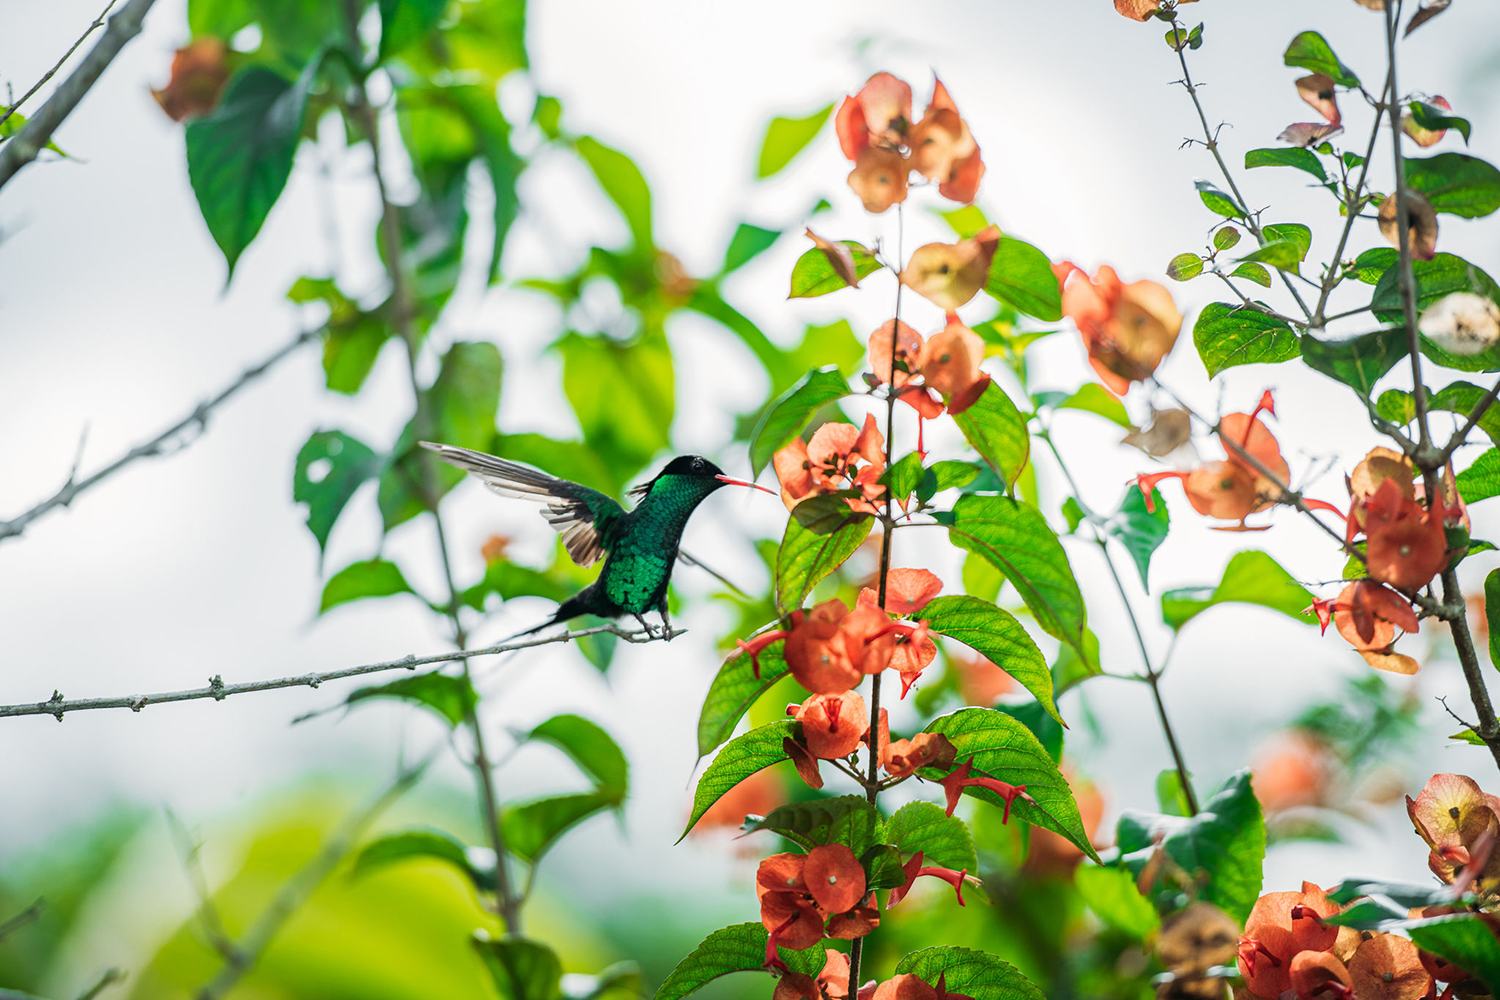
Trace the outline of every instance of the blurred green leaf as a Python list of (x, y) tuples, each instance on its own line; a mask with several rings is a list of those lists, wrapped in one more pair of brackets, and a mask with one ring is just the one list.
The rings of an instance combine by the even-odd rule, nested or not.
[(189, 28), (193, 36), (209, 35), (228, 39), (255, 19), (257, 11), (251, 0), (188, 0), (187, 17)]
[(1047, 322), (1055, 322), (1061, 319), (1061, 295), (1057, 279), (1045, 254), (1033, 245), (1007, 235), (1000, 240), (991, 263), (985, 290), (988, 294), (1022, 313)]
[(827, 505), (840, 508), (828, 531), (815, 530), (818, 526), (808, 527), (796, 516), (789, 517), (775, 568), (775, 586), (777, 606), (784, 611), (800, 609), (817, 583), (834, 571), (854, 553), (869, 535), (875, 519), (867, 514), (854, 515), (840, 497), (812, 497), (799, 503), (798, 509)]
[(1081, 865), (1074, 871), (1074, 880), (1085, 903), (1104, 923), (1137, 941), (1147, 941), (1159, 930), (1161, 922), (1151, 901), (1140, 893), (1130, 872), (1124, 868)]
[(926, 801), (915, 801), (904, 804), (886, 822), (882, 836), (907, 856), (921, 850), (926, 865), (976, 872), (978, 868), (975, 846), (967, 825), (959, 817), (947, 815), (941, 806)]
[[(790, 278), (789, 298), (822, 296), (850, 286), (844, 278), (836, 272), (825, 251), (815, 247), (804, 252), (795, 263)], [(841, 242), (851, 251), (856, 277), (861, 279), (881, 268), (873, 253), (857, 242), (845, 240)]]
[(1128, 486), (1117, 510), (1102, 526), (1105, 532), (1123, 545), (1132, 558), (1140, 575), (1143, 588), (1149, 593), (1149, 566), (1152, 555), (1166, 539), (1170, 524), (1169, 514), (1164, 499), (1158, 490), (1152, 489), (1152, 504), (1154, 512), (1148, 511), (1144, 495), (1134, 484)]
[(576, 142), (577, 151), (592, 171), (606, 194), (621, 212), (632, 235), (634, 252), (639, 257), (649, 256), (654, 250), (651, 194), (645, 178), (633, 161), (623, 153), (602, 144), (592, 137), (582, 136)]
[(1397, 261), (1398, 253), (1394, 247), (1377, 247), (1365, 251), (1358, 255), (1354, 262), (1353, 276), (1363, 283), (1373, 285), (1377, 284), (1384, 273)]
[(1179, 630), (1191, 619), (1205, 610), (1223, 603), (1243, 603), (1257, 605), (1274, 610), (1305, 624), (1314, 623), (1301, 612), (1312, 603), (1314, 597), (1269, 555), (1256, 549), (1235, 553), (1227, 564), (1220, 582), (1216, 587), (1188, 587), (1166, 591), (1161, 598), (1163, 621), (1174, 630)]
[[(18, 112), (12, 112), (0, 122), (0, 140), (6, 140), (21, 130), (27, 122), (27, 116)], [(56, 153), (65, 158), (72, 158), (53, 142), (49, 140), (43, 148)], [(5, 105), (0, 105), (0, 114), (4, 114), (8, 109)]]
[(878, 481), (887, 486), (892, 496), (899, 500), (911, 496), (921, 484), (926, 472), (922, 464), (923, 456), (920, 452), (912, 452), (889, 466)]
[(896, 974), (913, 974), (926, 983), (936, 984), (942, 976), (946, 990), (951, 994), (960, 994), (976, 1000), (1045, 1000), (1044, 994), (1017, 969), (995, 956), (971, 949), (949, 946), (928, 947), (909, 954), (897, 963)]
[[(764, 970), (769, 934), (761, 922), (732, 925), (713, 932), (691, 953), (680, 962), (656, 991), (653, 1000), (678, 1000), (695, 992), (711, 981), (732, 972)], [(791, 971), (812, 976), (821, 971), (826, 960), (826, 950), (821, 942), (803, 951), (778, 948), (779, 957)]]
[(1459, 153), (1444, 153), (1426, 158), (1405, 158), (1406, 182), (1425, 196), (1436, 212), (1453, 214), (1463, 218), (1475, 218), (1489, 215), (1500, 207), (1500, 170), (1485, 160)]
[(465, 876), (481, 891), (493, 891), (495, 887), (494, 871), (478, 869), (470, 860), (467, 845), (452, 835), (441, 830), (417, 829), (380, 837), (366, 844), (355, 857), (350, 874), (350, 878), (359, 878), (390, 865), (412, 860), (438, 860), (448, 864)]
[(807, 146), (822, 128), (835, 107), (831, 104), (805, 117), (801, 118), (774, 117), (769, 124), (760, 149), (756, 175), (758, 179), (765, 179), (784, 169), (801, 150)]
[(595, 791), (545, 797), (505, 808), (501, 820), (507, 850), (527, 863), (535, 864), (565, 832), (600, 812), (617, 807), (619, 803), (611, 795)]
[(347, 697), (345, 703), (349, 705), (374, 698), (394, 698), (425, 706), (446, 719), (452, 727), (456, 727), (472, 714), (478, 703), (478, 696), (466, 677), (447, 675), (434, 671), (408, 677), (383, 685), (357, 689)]
[(1336, 84), (1346, 87), (1358, 87), (1360, 82), (1351, 69), (1340, 62), (1327, 42), (1318, 32), (1304, 31), (1297, 35), (1284, 53), (1285, 66), (1305, 68), (1314, 73), (1321, 73), (1331, 78)]
[(788, 670), (784, 655), (784, 642), (777, 640), (759, 653), (759, 678), (755, 675), (750, 657), (744, 654), (735, 655), (725, 661), (716, 675), (704, 700), (697, 728), (698, 754), (704, 757), (729, 738), (740, 721), (756, 700), (786, 675)]
[(739, 268), (772, 246), (781, 235), (780, 231), (766, 229), (742, 222), (738, 226), (727, 247), (724, 261), (719, 274), (727, 274)]
[(1490, 571), (1484, 580), (1485, 612), (1489, 636), (1489, 651), (1492, 664), (1500, 670), (1500, 569)]
[(862, 795), (845, 795), (835, 797), (790, 803), (776, 808), (764, 817), (747, 817), (743, 827), (744, 832), (771, 831), (795, 843), (806, 851), (821, 845), (836, 843), (848, 846), (858, 858), (876, 841), (880, 826), (878, 810)]
[(988, 601), (968, 595), (938, 596), (922, 609), (919, 616), (928, 620), (931, 631), (961, 642), (982, 655), (1021, 684), (1055, 720), (1062, 722), (1054, 700), (1052, 678), (1041, 652), (1014, 616)]
[(728, 742), (713, 759), (697, 782), (692, 813), (681, 837), (685, 837), (706, 811), (724, 794), (746, 777), (788, 758), (783, 747), (783, 740), (796, 736), (800, 724), (790, 721), (784, 721), (754, 729)]
[(1278, 363), (1299, 356), (1298, 336), (1287, 323), (1248, 307), (1236, 307), (1221, 303), (1211, 303), (1202, 309), (1194, 326), (1192, 338), (1211, 378), (1232, 367), (1255, 363)]
[(1192, 812), (1180, 774), (1174, 769), (1164, 769), (1158, 773), (1155, 785), (1156, 794), (1159, 807), (1165, 815), (1183, 817), (1190, 816)]
[(861, 866), (865, 869), (867, 890), (889, 889), (904, 886), (906, 879), (898, 849), (891, 844), (876, 844), (867, 849), (859, 859)]
[(849, 381), (836, 367), (828, 367), (811, 370), (766, 407), (750, 438), (750, 458), (754, 475), (758, 477), (777, 451), (792, 442), (818, 411), (828, 404), (849, 394)]
[(1031, 731), (1054, 761), (1060, 762), (1064, 747), (1064, 727), (1038, 703), (1033, 701), (1016, 703), (1002, 702), (993, 706), (995, 710), (1003, 712), (1018, 720)]
[(954, 209), (932, 209), (935, 213), (945, 221), (960, 239), (969, 239), (991, 224), (982, 210), (976, 205), (970, 204)]
[(1072, 409), (1094, 413), (1127, 430), (1134, 429), (1121, 399), (1098, 383), (1091, 382), (1085, 384), (1071, 394), (1060, 392), (1039, 392), (1033, 394), (1033, 400), (1039, 406), (1047, 406), (1057, 409)]
[(563, 359), (563, 388), (582, 429), (586, 443), (605, 460), (640, 469), (658, 453), (670, 447), (670, 430), (675, 413), (675, 379), (672, 352), (664, 332), (654, 329), (630, 344), (599, 335), (566, 334), (556, 345)]
[(1222, 191), (1209, 181), (1201, 180), (1194, 183), (1204, 205), (1216, 214), (1229, 218), (1244, 218), (1247, 214), (1245, 209), (1237, 205), (1229, 195)]
[[(442, 56), (440, 65), (463, 76), (479, 75), (485, 89), (492, 93), (497, 82), (512, 71), (529, 67), (525, 33), (526, 0), (469, 0), (458, 5), (459, 17), (452, 27), (445, 28), (440, 36), (441, 44), (432, 46), (432, 53)], [(437, 75), (434, 67), (418, 65), (427, 76)], [(404, 57), (413, 62), (413, 52), (408, 50)]]
[(1353, 388), (1362, 395), (1368, 397), (1376, 384), (1392, 367), (1407, 356), (1410, 351), (1405, 329), (1389, 327), (1342, 340), (1321, 340), (1310, 335), (1302, 336), (1300, 343), (1303, 358), (1308, 366)]
[[(985, 774), (1016, 785), (1024, 784), (1031, 801), (1019, 797), (1012, 805), (1012, 816), (1029, 824), (1057, 832), (1097, 862), (1097, 855), (1085, 832), (1071, 788), (1046, 750), (1024, 723), (1001, 711), (979, 708), (963, 708), (932, 721), (924, 731), (944, 734), (955, 747), (959, 764), (972, 758), (974, 776)], [(1001, 807), (1004, 801), (994, 792), (978, 786), (965, 786), (964, 793)], [(945, 776), (945, 772), (931, 767), (919, 769), (919, 775), (934, 782)]]
[(1165, 270), (1166, 276), (1173, 280), (1180, 281), (1187, 281), (1202, 273), (1204, 266), (1204, 261), (1197, 253), (1185, 252), (1172, 257)]
[(371, 312), (366, 312), (340, 290), (333, 279), (317, 279), (304, 276), (298, 279), (287, 293), (287, 299), (300, 304), (322, 302), (330, 311), (323, 332), (324, 349), (323, 360), (327, 386), (330, 390), (352, 395), (359, 391), (373, 367), (380, 351), (392, 333), (387, 314), (388, 302)]
[(290, 177), (308, 97), (320, 60), (313, 60), (294, 82), (260, 65), (248, 65), (231, 76), (218, 106), (210, 115), (187, 122), (185, 138), (189, 178), (207, 227), (226, 259), (230, 278), (238, 259), (259, 232)]
[(298, 452), (293, 477), (293, 502), (308, 504), (307, 525), (319, 544), (321, 554), (326, 548), (328, 537), (341, 512), (361, 485), (379, 473), (381, 462), (375, 452), (360, 441), (341, 431), (318, 431), (313, 434)]
[(1266, 166), (1290, 166), (1304, 171), (1314, 176), (1321, 182), (1327, 183), (1327, 174), (1320, 160), (1312, 151), (1301, 147), (1267, 148), (1246, 151), (1245, 156), (1245, 168), (1252, 168)]
[(525, 736), (525, 740), (546, 742), (563, 751), (595, 782), (596, 788), (604, 797), (615, 799), (615, 805), (624, 801), (628, 788), (628, 765), (625, 755), (612, 737), (596, 723), (575, 714), (559, 714), (548, 719)]
[(339, 571), (325, 584), (320, 601), (319, 615), (340, 604), (371, 597), (381, 597), (404, 593), (415, 593), (396, 564), (380, 559), (354, 562)]
[(1474, 915), (1464, 914), (1416, 924), (1409, 927), (1408, 932), (1414, 942), (1421, 948), (1445, 959), (1481, 980), (1493, 991), (1500, 990), (1500, 943), (1485, 921)]
[(1312, 236), (1310, 227), (1299, 223), (1277, 223), (1266, 225), (1262, 230), (1264, 238), (1269, 242), (1289, 243), (1297, 250), (1297, 261), (1304, 260), (1310, 249)]
[(1100, 659), (1098, 638), (1086, 627), (1083, 634), (1082, 652), (1069, 645), (1061, 646), (1051, 668), (1055, 696), (1059, 697), (1068, 690), (1089, 678), (1103, 675)]
[(562, 967), (558, 956), (546, 945), (519, 937), (508, 936), (499, 940), (476, 939), (474, 945), (491, 975), (502, 1000), (558, 1000), (561, 996)]
[(1009, 486), (1013, 485), (1028, 462), (1030, 443), (1026, 419), (998, 383), (991, 379), (974, 403), (952, 417), (968, 441), (990, 467)]
[(935, 463), (924, 470), (922, 479), (917, 489), (917, 496), (924, 503), (930, 500), (936, 493), (949, 488), (960, 488), (973, 482), (980, 472), (979, 467), (969, 462), (950, 460), (944, 460)]
[(1500, 451), (1493, 447), (1479, 455), (1470, 466), (1457, 474), (1456, 481), (1458, 492), (1464, 503), (1471, 504), (1500, 495)]
[(459, 596), (461, 603), (478, 611), (484, 611), (488, 597), (493, 594), (503, 601), (522, 596), (537, 596), (560, 603), (570, 597), (577, 588), (571, 583), (560, 578), (555, 574), (512, 563), (503, 559), (497, 559), (487, 563), (485, 575), (480, 582), (462, 591)]
[(1453, 129), (1459, 132), (1467, 145), (1470, 138), (1470, 124), (1467, 119), (1449, 114), (1447, 110), (1438, 105), (1420, 101), (1412, 101), (1406, 104), (1413, 122), (1418, 128), (1430, 131), (1442, 131)]
[(422, 38), (438, 24), (448, 6), (448, 0), (378, 0), (382, 27), (378, 57), (382, 62)]
[[(1466, 418), (1488, 395), (1487, 390), (1467, 381), (1458, 380), (1450, 383), (1435, 393), (1428, 390), (1428, 410), (1444, 410), (1458, 414)], [(1500, 444), (1500, 406), (1492, 402), (1483, 412), (1475, 425), (1489, 437), (1493, 443)], [(1382, 401), (1387, 396), (1382, 392)], [(1409, 394), (1403, 394), (1409, 399)]]

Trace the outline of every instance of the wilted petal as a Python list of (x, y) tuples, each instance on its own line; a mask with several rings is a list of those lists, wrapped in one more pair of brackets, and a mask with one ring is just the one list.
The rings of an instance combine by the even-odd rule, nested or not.
[(1388, 650), (1357, 650), (1371, 668), (1403, 675), (1413, 675), (1419, 671), (1420, 665), (1414, 658)]
[(1196, 453), (1191, 447), (1191, 416), (1185, 409), (1177, 408), (1158, 410), (1153, 408), (1151, 421), (1146, 427), (1133, 429), (1122, 439), (1122, 443), (1135, 447), (1151, 457), (1165, 459), (1185, 446), (1188, 450), (1184, 458), (1196, 457)]
[(1304, 147), (1310, 147), (1326, 139), (1334, 137), (1342, 133), (1342, 125), (1330, 123), (1325, 124), (1313, 123), (1293, 123), (1277, 136), (1277, 140)]
[(872, 146), (858, 153), (855, 167), (848, 177), (848, 185), (860, 197), (866, 211), (877, 214), (906, 199), (908, 165), (899, 152), (883, 147)]
[[(1429, 201), (1418, 192), (1409, 190), (1406, 195), (1409, 222), (1408, 241), (1413, 259), (1427, 261), (1435, 256), (1435, 246), (1438, 235), (1438, 223), (1435, 212)], [(1383, 236), (1394, 246), (1399, 247), (1399, 230), (1397, 220), (1397, 194), (1393, 191), (1380, 205), (1378, 213), (1378, 226)]]
[(850, 248), (841, 241), (829, 241), (818, 235), (809, 228), (805, 230), (805, 235), (814, 242), (815, 246), (823, 252), (835, 274), (851, 287), (857, 287), (859, 280)]
[(166, 88), (152, 91), (152, 95), (169, 117), (178, 122), (208, 114), (215, 109), (230, 74), (226, 60), (227, 48), (221, 39), (209, 35), (194, 40), (187, 46), (176, 51), (171, 64), (171, 75)]
[(1160, 0), (1113, 0), (1116, 11), (1122, 15), (1137, 21), (1145, 21), (1160, 8)]
[(1323, 74), (1313, 74), (1296, 80), (1296, 85), (1299, 96), (1322, 115), (1332, 125), (1339, 125), (1341, 118), (1336, 102), (1334, 80)]
[(948, 179), (939, 184), (938, 191), (941, 196), (950, 200), (966, 204), (972, 203), (977, 196), (979, 186), (985, 172), (980, 152), (977, 147), (969, 156), (955, 162)]
[(1432, 979), (1421, 963), (1417, 947), (1410, 939), (1390, 933), (1379, 933), (1360, 944), (1346, 969), (1354, 984), (1355, 995), (1362, 1000), (1416, 1000), (1428, 992)]

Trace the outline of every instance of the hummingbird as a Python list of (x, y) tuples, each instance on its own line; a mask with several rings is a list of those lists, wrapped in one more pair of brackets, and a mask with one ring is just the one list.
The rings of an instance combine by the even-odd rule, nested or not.
[(655, 632), (642, 615), (650, 609), (659, 612), (665, 637), (672, 635), (666, 595), (672, 567), (680, 555), (680, 540), (689, 517), (703, 500), (725, 485), (744, 486), (777, 495), (766, 487), (725, 475), (717, 465), (702, 456), (687, 455), (674, 458), (654, 478), (628, 491), (642, 500), (629, 512), (607, 494), (520, 463), (460, 447), (423, 441), (423, 445), (445, 461), (473, 475), (502, 496), (547, 504), (542, 516), (558, 531), (572, 560), (584, 568), (604, 560), (598, 579), (561, 604), (551, 619), (518, 635), (528, 635), (586, 613), (610, 619), (630, 614), (650, 633)]

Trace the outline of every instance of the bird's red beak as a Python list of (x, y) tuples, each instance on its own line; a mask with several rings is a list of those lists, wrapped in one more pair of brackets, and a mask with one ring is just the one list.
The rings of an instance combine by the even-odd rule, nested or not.
[(752, 482), (731, 477), (724, 475), (719, 475), (714, 477), (727, 484), (751, 488), (762, 491), (775, 496), (776, 492)]

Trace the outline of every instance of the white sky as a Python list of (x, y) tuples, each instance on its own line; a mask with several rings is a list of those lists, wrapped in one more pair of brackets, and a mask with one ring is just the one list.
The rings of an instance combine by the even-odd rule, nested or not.
[[(711, 273), (738, 220), (793, 227), (819, 195), (836, 203), (819, 232), (872, 242), (892, 221), (867, 217), (841, 182), (848, 168), (828, 133), (777, 182), (756, 187), (750, 175), (766, 119), (820, 108), (884, 67), (911, 79), (920, 107), (936, 67), (986, 152), (981, 203), (1005, 229), (1087, 267), (1111, 262), (1126, 279), (1157, 277), (1172, 254), (1201, 245), (1212, 222), (1190, 183), (1214, 172), (1202, 149), (1178, 149), (1196, 125), (1160, 27), (1120, 19), (1105, 0), (1040, 3), (761, 3), (750, 18), (739, 5), (579, 2), (536, 3), (529, 32), (539, 86), (564, 100), (569, 130), (595, 134), (635, 156), (652, 184), (659, 241), (698, 273)], [(181, 2), (161, 0), (132, 44), (56, 136), (79, 161), (30, 166), (0, 196), (0, 517), (25, 509), (61, 482), (87, 426), (86, 471), (163, 426), (296, 332), (299, 317), (281, 295), (298, 275), (328, 273), (323, 210), (336, 209), (347, 288), (377, 290), (371, 234), (375, 207), (364, 151), (303, 150), (290, 187), (229, 287), (186, 180), (181, 134), (149, 97), (186, 33)], [(313, 618), (321, 585), (316, 547), (289, 495), (293, 456), (312, 430), (337, 425), (375, 445), (395, 437), (410, 404), (398, 352), (389, 350), (358, 400), (326, 394), (314, 351), (286, 364), (215, 415), (206, 438), (178, 457), (139, 463), (0, 548), (0, 702), (151, 691), (325, 669), (442, 648), (436, 619), (417, 603), (392, 598)], [(343, 686), (120, 712), (5, 720), (0, 739), (0, 858), (44, 840), (118, 799), (172, 807), (194, 823), (229, 822), (309, 770), (384, 780), (398, 751), (432, 745), (437, 728), (394, 705), (287, 727), (297, 713), (336, 702)], [(570, 858), (630, 859), (630, 868), (743, 891), (717, 845), (672, 847), (685, 807), (698, 703), (717, 664), (709, 644), (725, 622), (703, 606), (686, 616), (694, 634), (667, 647), (624, 648), (607, 683), (568, 649), (481, 670), (490, 728), (530, 725), (556, 710), (578, 710), (602, 720), (628, 748), (636, 781), (629, 842), (602, 820), (553, 855), (552, 876), (566, 885)], [(1340, 642), (1265, 612), (1230, 607), (1187, 629), (1165, 684), (1187, 756), (1208, 786), (1230, 773), (1265, 733), (1366, 667)], [(1192, 67), (1232, 165), (1308, 114), (1279, 55), (1297, 30), (1322, 30), (1344, 61), (1379, 86), (1380, 19), (1348, 0), (1187, 7), (1210, 22)], [(1351, 464), (1376, 442), (1351, 399), (1311, 371), (1244, 368), (1209, 386), (1186, 332), (1162, 376), (1204, 408), (1248, 409), (1266, 385), (1278, 386), (1278, 432), (1295, 473)], [(538, 297), (470, 284), (434, 336), (495, 339), (507, 355), (502, 427), (568, 432), (570, 418), (555, 405), (557, 361), (541, 354), (557, 317)], [(1500, 122), (1492, 66), (1500, 7), (1462, 0), (1403, 47), (1402, 89), (1444, 94), (1474, 125), (1474, 154), (1500, 158)], [(766, 391), (737, 342), (708, 323), (682, 320), (670, 329), (678, 360), (679, 450), (716, 449), (736, 412), (758, 405)], [(623, 232), (579, 167), (556, 156), (526, 178), (529, 210), (506, 255), (510, 274), (542, 273)], [(1177, 526), (1153, 565), (1153, 589), (1214, 581), (1231, 551), (1263, 545), (1303, 580), (1335, 579), (1343, 560), (1310, 528), (1279, 512), (1272, 532), (1251, 536), (1210, 533), (1169, 487)], [(1104, 784), (1111, 808), (1154, 808), (1153, 776), (1169, 763), (1143, 688), (1105, 679), (1084, 689), (1111, 742), (1107, 755), (1076, 727), (1083, 766)], [(805, 323), (848, 315), (862, 333), (888, 318), (885, 284), (805, 303), (784, 301), (786, 274), (802, 243), (789, 238), (734, 280), (730, 297), (776, 339), (791, 340)], [(1396, 810), (1347, 846), (1282, 848), (1268, 862), (1267, 886), (1365, 872), (1420, 879), (1424, 854)], [(97, 14), (95, 0), (0, 0), (0, 78), (24, 90)], [(460, 577), (478, 578), (480, 544), (491, 532), (521, 533), (533, 552), (551, 542), (540, 519), (469, 484), (446, 505)], [(1057, 428), (1094, 504), (1109, 505), (1142, 463), (1115, 445), (1117, 430), (1088, 415), (1065, 415)], [(1331, 251), (1338, 221), (1330, 202), (1289, 170), (1236, 171), (1243, 191), (1268, 220), (1315, 223), (1314, 258)], [(691, 526), (689, 548), (748, 578), (747, 550), (714, 530), (731, 519), (775, 535), (784, 513), (768, 497), (721, 494)], [(1110, 667), (1137, 666), (1116, 599), (1092, 553), (1070, 550)], [(332, 535), (328, 568), (374, 554), (379, 528), (372, 492), (362, 492)], [(1072, 389), (1088, 376), (1075, 335), (1066, 333), (1039, 349), (1034, 383)], [(1500, 269), (1495, 225), (1443, 216), (1439, 247)], [(437, 590), (428, 523), (396, 532), (385, 547), (421, 589)], [(1484, 752), (1432, 740), (1418, 768), (1465, 771), (1500, 789)], [(575, 779), (540, 750), (534, 767), (505, 772), (506, 787), (531, 795)], [(526, 602), (476, 635), (489, 642), (544, 614), (542, 602)], [(1421, 695), (1462, 694), (1456, 667), (1439, 662), (1421, 676)], [(957, 587), (955, 561), (900, 539), (897, 561), (933, 564)], [(1205, 279), (1172, 289), (1186, 314), (1216, 295)], [(1370, 112), (1347, 95), (1348, 144), (1362, 146)], [(944, 233), (916, 211), (907, 247)], [(1336, 471), (1313, 482), (1312, 494), (1342, 502)], [(1500, 526), (1483, 506), (1475, 512), (1475, 536), (1496, 538)], [(925, 330), (939, 319), (918, 302), (903, 317)], [(1354, 251), (1379, 242), (1372, 223), (1359, 226)], [(1388, 145), (1377, 159), (1376, 186), (1390, 179)], [(1465, 578), (1474, 585), (1495, 560), (1475, 559)], [(1083, 718), (1076, 693), (1062, 703), (1070, 720)], [(1452, 731), (1433, 706), (1433, 733)]]

